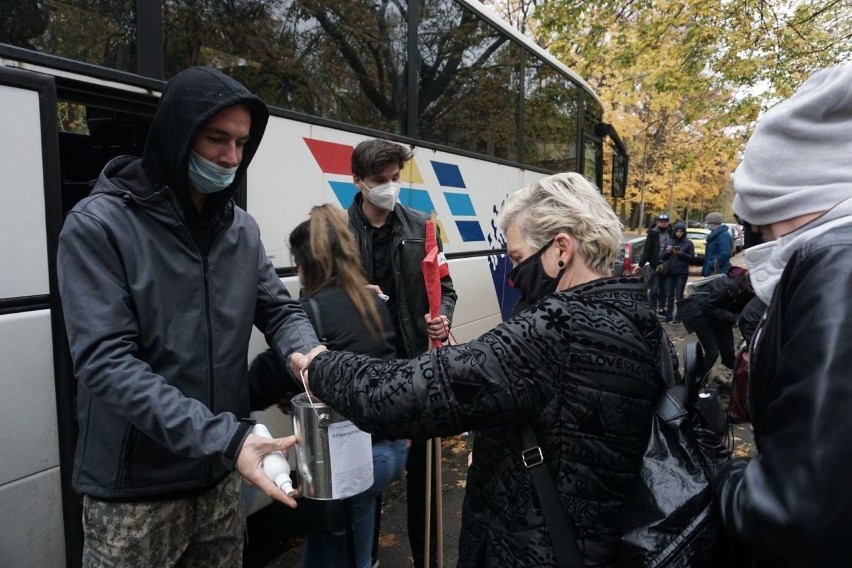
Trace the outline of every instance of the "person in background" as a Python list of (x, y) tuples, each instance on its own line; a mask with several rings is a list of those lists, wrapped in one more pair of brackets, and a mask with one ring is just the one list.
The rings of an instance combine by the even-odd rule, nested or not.
[[(367, 289), (367, 282), (361, 271), (360, 256), (354, 239), (348, 228), (346, 213), (335, 206), (327, 204), (312, 208), (310, 219), (297, 226), (289, 236), (289, 245), (302, 288), (302, 304), (321, 340), (330, 349), (360, 353), (386, 360), (395, 358), (392, 321), (386, 305), (375, 293)], [(304, 567), (346, 567), (351, 552), (355, 560), (355, 568), (369, 568), (373, 565), (372, 552), (377, 497), (390, 482), (400, 478), (408, 453), (408, 444), (406, 439), (391, 440), (373, 437), (373, 484), (370, 489), (349, 499), (346, 522), (352, 535), (354, 551), (347, 550), (347, 533), (307, 533), (302, 559)], [(250, 367), (249, 379), (261, 399), (253, 402), (253, 408), (265, 408), (302, 390), (301, 382), (286, 386), (279, 379), (288, 375), (286, 362), (272, 349), (257, 357)], [(278, 386), (276, 390), (269, 392), (268, 385)]]
[(660, 257), (661, 261), (669, 261), (669, 269), (665, 279), (666, 287), (665, 314), (660, 318), (667, 322), (680, 323), (680, 314), (675, 315), (673, 320), (675, 301), (683, 300), (684, 292), (689, 274), (689, 267), (695, 259), (694, 246), (691, 240), (686, 237), (686, 229), (685, 224), (679, 222), (674, 225), (673, 236), (667, 240), (663, 251)]
[[(408, 148), (388, 140), (374, 139), (361, 142), (353, 151), (352, 160), (353, 182), (359, 191), (349, 209), (349, 225), (359, 247), (363, 270), (369, 283), (376, 285), (388, 296), (387, 306), (391, 312), (397, 356), (407, 358), (415, 357), (428, 349), (430, 339), (445, 340), (448, 336), (457, 297), (450, 274), (441, 278), (441, 314), (431, 318), (421, 264), (426, 254), (425, 239), (426, 214), (398, 203), (400, 171), (413, 156)], [(426, 461), (427, 449), (426, 438), (414, 438), (410, 449), (407, 468), (408, 535), (415, 566), (421, 568), (424, 562), (425, 532)], [(437, 550), (437, 512), (432, 498), (430, 541), (430, 564), (436, 566)], [(433, 478), (432, 496), (437, 491)], [(438, 234), (438, 247), (443, 248)]]
[(706, 380), (719, 357), (725, 369), (722, 375), (716, 377), (717, 382), (727, 386), (731, 382), (735, 359), (733, 327), (736, 323), (740, 313), (754, 295), (750, 282), (748, 271), (740, 267), (733, 267), (726, 276), (711, 280), (698, 291), (678, 303), (678, 311), (685, 329), (690, 333), (694, 331), (704, 351), (703, 365), (699, 376)]
[(194, 67), (173, 76), (162, 94), (141, 159), (118, 157), (106, 165), (89, 197), (79, 202), (67, 217), (60, 236), (57, 266), (68, 340), (78, 384), (78, 440), (73, 473), (73, 488), (83, 496), (84, 567), (130, 564), (141, 566), (241, 566), (245, 521), (240, 491), (240, 475), (271, 497), (295, 508), (295, 503), (268, 479), (260, 467), (264, 454), (292, 446), (296, 438), (269, 440), (250, 433), (247, 369), (248, 345), (253, 325), (263, 331), (271, 347), (286, 361), (293, 353), (323, 350), (298, 302), (290, 298), (267, 258), (256, 221), (233, 203), (233, 198), (261, 141), (268, 118), (267, 106), (238, 82), (214, 69)]
[(757, 232), (765, 242), (744, 251), (757, 296), (768, 306), (763, 323), (757, 328), (750, 352), (750, 406), (758, 454), (750, 459), (734, 459), (722, 469), (717, 490), (719, 510), (728, 534), (742, 547), (742, 557), (749, 566), (775, 568), (813, 566), (831, 568), (852, 566), (852, 492), (848, 491), (852, 467), (852, 389), (849, 366), (852, 359), (852, 262), (848, 261), (852, 237), (852, 169), (849, 162), (852, 137), (852, 63), (816, 72), (788, 99), (768, 111), (756, 126), (733, 178), (735, 194), (733, 209), (746, 228)]
[(677, 358), (655, 314), (648, 310), (644, 284), (639, 280), (609, 276), (620, 247), (622, 225), (599, 191), (578, 173), (547, 176), (508, 197), (498, 219), (507, 240), (507, 251), (514, 267), (509, 277), (530, 307), (468, 344), (442, 347), (410, 360), (384, 361), (342, 352), (294, 359), (295, 366), (306, 367), (311, 390), (362, 428), (387, 437), (450, 435), (474, 431), (473, 460), (468, 473), (459, 547), (458, 566), (557, 566), (553, 540), (568, 537), (549, 533), (529, 470), (522, 464), (521, 424), (528, 424), (536, 433), (545, 466), (556, 483), (561, 509), (573, 525), (586, 566), (616, 566), (620, 556), (621, 512), (639, 474), (650, 433), (653, 404), (664, 387), (660, 369), (663, 348), (669, 350), (676, 375)]
[(665, 280), (664, 275), (658, 274), (657, 268), (662, 261), (660, 257), (663, 247), (670, 236), (669, 229), (669, 214), (662, 213), (657, 216), (655, 225), (648, 230), (643, 252), (639, 262), (639, 266), (650, 265), (650, 279), (648, 283), (648, 289), (649, 307), (654, 314), (664, 314), (665, 308)]
[(707, 214), (705, 222), (711, 231), (706, 238), (706, 245), (704, 263), (702, 273), (704, 277), (710, 276), (716, 274), (726, 274), (732, 266), (730, 260), (733, 250), (733, 241), (729, 230), (727, 226), (722, 224), (723, 218), (721, 214), (717, 212)]

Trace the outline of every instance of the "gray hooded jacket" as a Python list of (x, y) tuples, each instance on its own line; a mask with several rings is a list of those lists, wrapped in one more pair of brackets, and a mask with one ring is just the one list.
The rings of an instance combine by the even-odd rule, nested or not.
[[(210, 68), (192, 68), (177, 75), (164, 90), (142, 158), (118, 157), (106, 165), (91, 194), (70, 211), (60, 237), (58, 264), (60, 290), (78, 390), (79, 433), (72, 481), (77, 492), (102, 499), (143, 500), (197, 493), (212, 487), (234, 469), (236, 457), (249, 429), (249, 392), (246, 378), (248, 344), (253, 325), (263, 331), (269, 344), (286, 358), (294, 351), (306, 352), (318, 342), (298, 302), (290, 298), (266, 256), (256, 222), (231, 200), (259, 144), (269, 115), (264, 103), (236, 81)], [(234, 104), (245, 104), (252, 116), (250, 136), (232, 186), (209, 197), (201, 213), (192, 206), (187, 187), (188, 161), (197, 130), (219, 111)]]

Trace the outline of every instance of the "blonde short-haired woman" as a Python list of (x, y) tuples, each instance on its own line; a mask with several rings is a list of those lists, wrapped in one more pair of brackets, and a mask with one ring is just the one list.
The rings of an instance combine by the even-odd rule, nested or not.
[(655, 315), (648, 310), (644, 286), (638, 279), (609, 276), (620, 242), (621, 224), (598, 191), (580, 175), (571, 173), (549, 176), (508, 197), (499, 218), (514, 268), (510, 277), (531, 307), (468, 344), (439, 348), (410, 361), (385, 362), (358, 355), (331, 351), (316, 356), (308, 367), (311, 390), (363, 428), (388, 437), (435, 436), (475, 431), (473, 459), (468, 475), (458, 563), (461, 567), (556, 566), (553, 540), (567, 537), (549, 533), (530, 473), (521, 458), (520, 425), (529, 424), (535, 433), (548, 471), (556, 483), (560, 507), (572, 525), (586, 565), (620, 566), (619, 543), (622, 507), (639, 472), (650, 431), (652, 407), (663, 386), (659, 364), (661, 349), (673, 351)]

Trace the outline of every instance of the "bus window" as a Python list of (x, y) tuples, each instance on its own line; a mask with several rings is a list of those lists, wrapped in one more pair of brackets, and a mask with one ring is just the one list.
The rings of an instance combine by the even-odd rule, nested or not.
[(517, 138), (520, 94), (520, 47), (468, 10), (451, 0), (427, 0), (424, 4), (418, 35), (418, 48), (421, 58), (418, 99), (419, 109), (418, 136), (428, 141), (499, 158), (518, 160)]
[(603, 178), (603, 168), (602, 145), (600, 140), (587, 135), (584, 138), (583, 172), (584, 177), (602, 191)]
[(615, 198), (624, 198), (626, 189), (627, 175), (627, 156), (615, 150), (612, 153), (612, 196)]
[(60, 172), (63, 215), (67, 214), (74, 205), (90, 193), (95, 181), (108, 161), (120, 155), (141, 156), (151, 119), (147, 117), (64, 101), (59, 101), (57, 105), (58, 115), (60, 159)]
[(167, 78), (190, 66), (203, 65), (214, 67), (237, 79), (272, 106), (364, 127), (399, 133), (406, 106), (405, 89), (407, 20), (394, 3), (388, 3), (385, 10), (375, 10), (367, 3), (344, 0), (297, 0), (253, 4), (251, 9), (236, 10), (228, 3), (190, 3), (171, 0), (164, 3), (165, 66)]
[(136, 72), (136, 0), (101, 0), (97, 2), (82, 2), (57, 0), (49, 2), (13, 1), (3, 1), (4, 16), (0, 22), (0, 42), (49, 54), (129, 72)]
[(524, 145), (524, 163), (539, 168), (552, 171), (578, 171), (578, 149), (577, 145), (578, 111), (580, 91), (577, 86), (545, 63), (529, 56), (525, 68)]

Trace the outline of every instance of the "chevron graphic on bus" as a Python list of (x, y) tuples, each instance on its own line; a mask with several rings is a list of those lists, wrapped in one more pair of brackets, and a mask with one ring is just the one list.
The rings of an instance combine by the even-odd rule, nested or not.
[(436, 161), (431, 161), (433, 169), (441, 187), (443, 194), (463, 241), (465, 242), (486, 241), (460, 170), (457, 165)]
[[(343, 144), (315, 139), (304, 138), (305, 142), (319, 165), (322, 172), (328, 176), (341, 176), (340, 179), (328, 178), (328, 182), (342, 207), (348, 209), (359, 190), (352, 181), (351, 156), (354, 149), (351, 145)], [(400, 202), (404, 205), (429, 213), (435, 210), (433, 202), (428, 192), (425, 188), (425, 183), (415, 161), (411, 159), (403, 169), (400, 176), (400, 183), (410, 185), (402, 188), (400, 195)]]
[[(309, 138), (303, 138), (327, 180), (341, 207), (348, 208), (359, 190), (352, 181), (351, 156), (354, 148), (350, 145)], [(402, 170), (400, 180), (403, 185), (399, 200), (403, 205), (429, 213), (435, 211), (434, 203), (415, 160), (410, 160)], [(469, 195), (465, 192), (443, 190), (444, 195), (451, 213), (455, 217), (463, 217), (454, 221), (464, 242), (485, 240)], [(441, 187), (466, 189), (458, 165), (433, 161), (432, 166)], [(438, 223), (443, 243), (451, 242), (439, 218)]]

